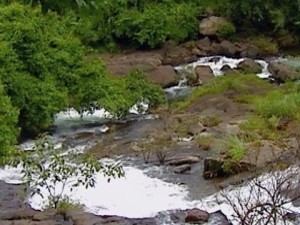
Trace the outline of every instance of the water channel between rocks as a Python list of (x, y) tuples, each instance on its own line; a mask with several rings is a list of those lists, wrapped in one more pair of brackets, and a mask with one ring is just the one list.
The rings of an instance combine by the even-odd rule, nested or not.
[[(109, 183), (102, 175), (97, 174), (97, 183), (95, 188), (86, 189), (84, 188), (78, 188), (72, 191), (68, 190), (65, 192), (70, 198), (85, 205), (86, 211), (101, 215), (114, 215), (139, 218), (155, 216), (157, 213), (170, 210), (191, 208), (196, 207), (206, 210), (210, 213), (220, 210), (231, 219), (232, 210), (224, 201), (211, 181), (205, 181), (202, 177), (203, 163), (201, 162), (192, 167), (192, 171), (188, 174), (179, 175), (174, 173), (171, 169), (165, 166), (150, 164), (145, 164), (141, 158), (130, 157), (126, 156), (119, 156), (108, 159), (102, 159), (103, 162), (121, 162), (125, 172), (125, 177), (113, 180)], [(110, 119), (110, 115), (104, 110), (98, 110), (92, 115), (86, 114), (82, 119), (75, 111), (72, 110), (58, 114), (56, 120), (56, 129), (52, 136), (58, 146), (71, 137), (83, 132), (89, 132), (94, 134), (92, 140), (78, 142), (74, 142), (72, 147), (81, 151), (88, 147), (97, 141), (97, 139), (105, 138), (105, 132), (109, 129), (109, 125), (104, 125), (103, 122)], [(155, 127), (158, 122), (157, 117), (149, 115), (141, 115), (131, 117), (131, 121), (117, 131), (117, 135), (125, 142), (130, 142), (141, 138), (149, 128)], [(193, 68), (197, 65), (208, 65), (212, 67), (215, 75), (221, 75), (220, 68), (225, 64), (233, 68), (244, 59), (231, 59), (223, 57), (216, 63), (210, 62), (210, 58), (205, 57), (197, 62), (186, 66), (185, 69)], [(21, 183), (20, 167), (16, 168), (9, 168), (7, 167), (0, 170), (0, 179), (8, 183)], [(166, 92), (173, 96), (188, 94), (190, 88), (185, 86), (168, 88)], [(174, 151), (194, 154), (196, 151), (198, 155), (200, 150), (196, 150), (187, 142), (182, 142)], [(35, 209), (42, 209), (45, 202), (37, 195), (28, 199), (28, 203)], [(261, 60), (257, 60), (263, 67), (262, 73), (257, 75), (264, 78), (269, 76), (267, 69), (267, 63)], [(25, 149), (30, 149), (33, 145), (33, 141), (27, 141), (20, 146)], [(246, 193), (249, 191), (246, 186), (238, 188)], [(202, 160), (207, 153), (203, 152), (199, 156)], [(233, 193), (232, 188), (227, 190), (227, 194)], [(176, 67), (179, 72), (184, 67)], [(164, 224), (173, 224), (169, 221), (165, 221)], [(147, 110), (146, 103), (143, 108)], [(132, 112), (137, 112), (133, 107)], [(45, 195), (47, 195), (46, 191), (42, 190)], [(294, 209), (292, 205), (287, 206)], [(296, 207), (295, 211), (300, 211)], [(215, 222), (209, 224), (218, 224)]]

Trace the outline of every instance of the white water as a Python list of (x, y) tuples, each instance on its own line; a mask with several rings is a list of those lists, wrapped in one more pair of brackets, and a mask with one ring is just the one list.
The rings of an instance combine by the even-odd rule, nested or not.
[[(148, 175), (162, 173), (162, 168), (153, 166), (149, 166), (146, 171), (140, 168), (134, 163), (128, 163), (128, 159), (124, 158), (123, 160), (126, 174), (124, 178), (113, 180), (109, 183), (101, 174), (97, 174), (97, 184), (95, 188), (86, 189), (82, 188), (77, 188), (71, 192), (67, 188), (65, 194), (72, 199), (85, 205), (87, 211), (102, 215), (116, 215), (128, 217), (144, 217), (153, 216), (162, 211), (177, 209), (184, 209), (196, 207), (206, 210), (211, 213), (220, 210), (232, 221), (233, 210), (224, 199), (220, 192), (197, 201), (191, 201), (188, 197), (189, 191), (186, 186), (166, 182), (153, 176)], [(58, 114), (55, 123), (58, 126), (68, 123), (79, 124), (83, 121), (92, 122), (96, 122), (100, 121), (104, 118), (109, 118), (112, 116), (104, 110), (96, 110), (94, 114), (85, 113), (82, 118), (76, 111), (72, 110)], [(220, 69), (225, 63), (233, 69), (242, 59), (236, 60), (222, 57), (220, 61), (216, 63), (210, 63), (208, 58), (204, 58), (195, 63), (188, 65), (186, 69), (192, 69), (198, 65), (211, 65), (215, 75), (221, 75)], [(21, 168), (12, 168), (6, 167), (0, 170), (0, 179), (8, 183), (22, 183)], [(247, 197), (249, 194), (249, 186), (245, 185), (243, 186), (226, 189), (223, 193), (229, 196), (234, 196), (238, 191), (243, 196)], [(36, 195), (28, 200), (32, 207), (36, 209), (42, 209), (45, 203), (43, 199)], [(260, 77), (267, 77), (267, 63), (264, 61), (258, 61), (264, 68)], [(20, 146), (28, 150), (33, 148), (33, 142), (29, 141)], [(267, 186), (270, 178), (267, 174), (260, 178), (265, 180)], [(298, 212), (300, 209), (293, 207), (290, 203), (285, 206)], [(137, 113), (137, 107), (133, 107), (131, 113)], [(106, 132), (109, 127), (103, 127), (99, 130)], [(85, 146), (80, 146), (80, 151), (83, 151)], [(42, 190), (46, 197), (48, 192)], [(61, 144), (57, 140), (57, 147)], [(147, 109), (146, 103), (143, 109)], [(233, 221), (233, 225), (238, 223)]]
[[(228, 65), (231, 69), (237, 68), (237, 65), (246, 59), (247, 58), (240, 58), (238, 59), (230, 58), (222, 56), (211, 56), (209, 57), (202, 57), (198, 59), (198, 61), (186, 65), (175, 67), (175, 69), (181, 74), (185, 73), (182, 71), (186, 71), (189, 73), (194, 73), (196, 67), (199, 66), (209, 66), (212, 70), (215, 76), (219, 76), (224, 74), (221, 70), (221, 69), (224, 65)], [(271, 74), (268, 70), (268, 64), (266, 61), (262, 60), (255, 59), (254, 61), (258, 63), (263, 67), (261, 73), (256, 74), (261, 78), (268, 78)]]

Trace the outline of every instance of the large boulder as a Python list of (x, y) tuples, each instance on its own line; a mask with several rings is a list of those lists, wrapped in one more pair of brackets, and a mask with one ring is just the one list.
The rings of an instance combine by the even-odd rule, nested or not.
[(247, 58), (249, 59), (246, 59), (238, 64), (237, 67), (238, 70), (244, 73), (252, 74), (256, 74), (261, 73), (263, 67), (257, 62), (256, 63), (253, 59)]
[(211, 215), (207, 212), (206, 211), (195, 208), (193, 209), (187, 210), (187, 214), (185, 220), (186, 223), (192, 223), (199, 224), (207, 222), (210, 216)]
[(176, 66), (181, 64), (190, 63), (196, 61), (199, 55), (199, 52), (196, 53), (195, 50), (196, 45), (194, 46), (190, 46), (186, 44), (184, 44), (177, 46), (173, 43), (169, 43), (171, 44), (166, 44), (165, 48), (164, 46), (163, 64), (165, 65), (169, 65)]
[(218, 31), (220, 27), (230, 25), (230, 24), (225, 18), (221, 17), (213, 16), (209, 16), (211, 17), (205, 18), (200, 22), (199, 27), (199, 32), (201, 35), (208, 36), (216, 36)]
[(179, 75), (177, 75), (173, 67), (169, 65), (163, 65), (165, 66), (160, 66), (150, 72), (149, 73), (147, 77), (150, 81), (163, 87), (167, 87), (172, 86), (178, 84), (178, 83), (180, 79)]
[(288, 80), (297, 80), (300, 78), (300, 74), (298, 70), (285, 64), (281, 62), (270, 62), (268, 69), (272, 75), (275, 80), (280, 83), (284, 82)]
[(196, 74), (196, 78), (197, 80), (192, 83), (197, 84), (201, 84), (205, 83), (210, 80), (214, 78), (214, 74), (212, 69), (208, 66), (197, 66), (195, 69)]
[(208, 37), (204, 37), (206, 38), (203, 38), (197, 41), (196, 44), (196, 45), (198, 49), (203, 51), (206, 52), (206, 53), (210, 51), (211, 47), (211, 42), (209, 38)]

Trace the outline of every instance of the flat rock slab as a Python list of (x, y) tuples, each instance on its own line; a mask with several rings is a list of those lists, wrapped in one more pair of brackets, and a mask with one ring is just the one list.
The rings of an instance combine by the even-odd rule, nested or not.
[(191, 164), (198, 163), (200, 161), (199, 157), (193, 156), (186, 156), (184, 157), (174, 158), (167, 161), (167, 164), (171, 166), (178, 166), (186, 164)]

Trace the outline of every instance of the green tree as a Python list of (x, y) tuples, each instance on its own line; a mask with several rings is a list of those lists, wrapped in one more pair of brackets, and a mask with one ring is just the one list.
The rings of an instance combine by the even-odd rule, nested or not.
[(17, 128), (18, 116), (18, 110), (14, 107), (12, 105), (10, 99), (5, 93), (3, 87), (3, 86), (0, 82), (0, 137), (0, 165), (7, 162), (8, 161), (11, 154), (14, 150), (14, 144), (15, 146), (17, 140), (16, 139), (20, 130)]

